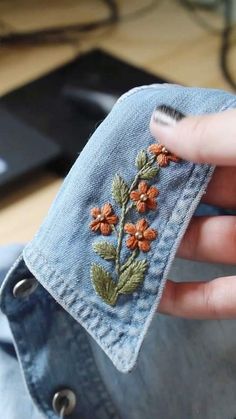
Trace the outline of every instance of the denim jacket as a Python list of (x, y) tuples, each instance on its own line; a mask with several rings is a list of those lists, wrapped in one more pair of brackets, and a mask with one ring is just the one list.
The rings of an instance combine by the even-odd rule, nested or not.
[[(77, 395), (76, 407), (71, 413), (71, 418), (115, 418), (119, 416), (99, 371), (92, 361), (94, 352), (100, 347), (119, 371), (125, 373), (131, 371), (136, 363), (140, 349), (157, 309), (170, 268), (180, 241), (215, 169), (208, 165), (200, 165), (181, 160), (162, 149), (149, 132), (149, 122), (154, 108), (164, 104), (174, 107), (184, 114), (199, 114), (217, 112), (236, 107), (235, 95), (215, 90), (166, 85), (145, 86), (132, 90), (120, 98), (111, 112), (91, 137), (66, 178), (42, 225), (32, 241), (28, 243), (6, 276), (1, 289), (1, 309), (8, 319), (26, 384), (34, 403), (47, 418), (57, 418), (59, 410), (52, 406), (53, 394), (69, 384), (73, 393)], [(97, 400), (91, 390), (96, 387)], [(79, 400), (80, 387), (84, 398)]]

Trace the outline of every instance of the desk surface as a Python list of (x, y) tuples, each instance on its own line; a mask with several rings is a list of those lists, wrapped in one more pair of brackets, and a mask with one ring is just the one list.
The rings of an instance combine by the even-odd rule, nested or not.
[[(209, 33), (194, 22), (193, 17), (174, 0), (159, 0), (151, 11), (131, 19), (126, 19), (117, 25), (85, 35), (79, 37), (77, 42), (72, 45), (68, 44), (54, 46), (50, 45), (0, 47), (0, 95), (36, 78), (64, 63), (69, 61), (77, 55), (94, 47), (100, 47), (117, 56), (166, 78), (183, 84), (219, 88), (230, 90), (223, 78), (218, 64), (219, 60), (218, 55), (220, 40), (219, 36)], [(44, 172), (40, 172), (26, 184), (22, 182), (19, 188), (1, 200), (0, 229), (0, 245), (12, 242), (25, 242), (31, 239), (39, 226), (49, 207), (61, 183), (61, 179), (54, 175)], [(43, 1), (32, 0), (27, 8), (23, 7), (26, 1), (16, 2), (3, 2), (0, 6), (1, 20), (10, 26), (19, 29), (45, 25), (82, 21), (88, 21), (92, 18), (105, 15), (106, 11), (102, 3), (96, 0), (84, 1)], [(135, 0), (131, 2), (119, 1), (122, 14), (129, 13), (150, 2), (143, 0)], [(231, 66), (232, 72), (236, 73), (236, 61), (235, 57), (236, 45), (231, 52)], [(220, 25), (220, 18), (214, 15), (209, 15), (209, 22), (215, 25)]]

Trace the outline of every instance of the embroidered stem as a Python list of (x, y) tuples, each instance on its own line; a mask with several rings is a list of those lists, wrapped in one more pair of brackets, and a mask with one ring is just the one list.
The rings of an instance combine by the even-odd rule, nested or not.
[(148, 161), (138, 172), (135, 177), (129, 189), (129, 194), (131, 193), (133, 189), (137, 186), (139, 180), (142, 176), (144, 172), (145, 171), (152, 166), (155, 161), (155, 156), (152, 156)]
[(155, 161), (155, 156), (151, 156), (153, 157), (150, 157), (148, 161), (144, 167), (145, 168), (141, 169), (142, 170), (152, 166)]
[[(120, 226), (118, 236), (117, 248), (116, 269), (118, 277), (119, 277), (120, 273), (124, 271), (129, 265), (124, 268), (125, 265), (123, 265), (123, 269), (121, 271), (120, 264), (120, 255), (122, 243), (122, 240), (124, 232), (125, 217), (128, 212), (133, 208), (136, 207), (134, 203), (129, 204), (127, 208), (127, 202), (123, 204), (121, 209)], [(153, 164), (155, 161), (155, 157), (151, 157), (145, 165), (138, 172), (135, 176), (133, 182), (132, 182), (128, 192), (129, 196), (132, 191), (137, 185), (144, 172), (148, 170)], [(130, 258), (132, 257), (132, 261), (130, 263), (137, 257), (137, 253), (135, 252), (134, 251)], [(128, 263), (129, 259), (128, 260), (126, 263)]]
[(126, 209), (125, 215), (126, 213), (126, 216), (128, 212), (133, 208), (135, 208), (135, 204), (133, 203), (131, 203)]
[(131, 255), (127, 260), (125, 264), (122, 267), (121, 265), (120, 271), (121, 273), (127, 269), (138, 255), (139, 254), (139, 250), (137, 249), (135, 249)]
[(124, 232), (125, 216), (126, 208), (126, 204), (123, 204), (122, 207), (121, 211), (120, 224), (119, 232), (118, 234), (117, 249), (116, 266), (116, 270), (119, 277), (120, 271), (120, 256), (122, 241), (123, 236)]
[(129, 189), (129, 193), (136, 187), (139, 179), (140, 173), (142, 170), (140, 170), (136, 175)]

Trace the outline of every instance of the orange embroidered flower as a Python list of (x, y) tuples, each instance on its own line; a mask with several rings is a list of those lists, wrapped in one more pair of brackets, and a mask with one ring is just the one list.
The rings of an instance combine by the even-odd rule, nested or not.
[(170, 153), (163, 145), (159, 144), (152, 144), (148, 149), (151, 153), (157, 156), (157, 164), (158, 162), (159, 166), (164, 167), (168, 166), (169, 162), (171, 161), (175, 162), (179, 162), (181, 160), (175, 155)]
[(112, 226), (118, 223), (118, 217), (115, 215), (111, 204), (107, 203), (105, 203), (101, 210), (97, 207), (93, 208), (92, 207), (91, 214), (94, 219), (90, 224), (90, 228), (94, 231), (96, 232), (100, 230), (100, 231), (104, 236), (109, 235), (112, 231)]
[(136, 225), (129, 223), (125, 224), (124, 229), (126, 233), (130, 234), (126, 242), (128, 248), (132, 250), (138, 248), (142, 251), (147, 253), (150, 249), (150, 241), (156, 239), (157, 235), (157, 231), (148, 227), (148, 222), (144, 219), (140, 219), (136, 224)]
[(137, 203), (136, 204), (136, 205), (138, 212), (143, 213), (148, 210), (155, 210), (157, 207), (157, 203), (155, 199), (159, 194), (159, 190), (155, 187), (151, 186), (150, 188), (148, 185), (145, 181), (141, 181), (138, 186), (138, 190), (132, 191), (130, 194), (130, 198)]

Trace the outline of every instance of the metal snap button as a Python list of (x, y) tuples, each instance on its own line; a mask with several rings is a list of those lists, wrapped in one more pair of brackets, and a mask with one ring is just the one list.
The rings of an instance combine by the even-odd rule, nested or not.
[(76, 396), (74, 392), (72, 390), (68, 389), (65, 389), (61, 390), (56, 393), (55, 394), (53, 398), (52, 405), (54, 410), (60, 417), (67, 416), (71, 414), (75, 408), (76, 404)]
[(38, 285), (38, 284), (37, 280), (33, 277), (29, 277), (31, 278), (26, 278), (21, 280), (16, 284), (15, 285), (13, 289), (13, 294), (15, 298), (23, 298), (27, 297), (35, 291)]

